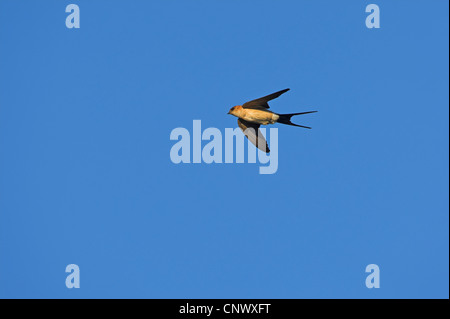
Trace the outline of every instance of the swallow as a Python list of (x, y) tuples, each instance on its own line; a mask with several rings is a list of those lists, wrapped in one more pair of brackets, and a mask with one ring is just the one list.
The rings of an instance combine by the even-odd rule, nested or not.
[(238, 125), (248, 139), (259, 149), (269, 154), (270, 151), (266, 140), (259, 129), (261, 125), (265, 125), (278, 123), (305, 128), (311, 129), (311, 127), (295, 124), (291, 122), (292, 116), (308, 114), (318, 112), (316, 111), (311, 111), (298, 113), (280, 114), (269, 111), (268, 101), (275, 99), (291, 89), (288, 88), (254, 100), (249, 101), (241, 105), (234, 106), (229, 110), (228, 114), (238, 117)]

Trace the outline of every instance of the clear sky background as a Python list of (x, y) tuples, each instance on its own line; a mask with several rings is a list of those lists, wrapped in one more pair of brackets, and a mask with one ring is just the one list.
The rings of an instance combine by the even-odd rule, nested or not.
[[(0, 0), (0, 298), (51, 298), (449, 298), (449, 144), (448, 1), (249, 1), (164, 1), (44, 1)], [(313, 126), (312, 131), (279, 124), (279, 169), (275, 175), (258, 175), (259, 164), (173, 164), (170, 160), (170, 132), (177, 127), (192, 129), (192, 120), (201, 119), (203, 127), (236, 127), (236, 118), (226, 114), (231, 106), (289, 87), (291, 91), (271, 103), (273, 110), (282, 113), (316, 110), (320, 113), (295, 118), (297, 123)], [(381, 29), (367, 29), (365, 8), (370, 2), (380, 5)], [(67, 29), (65, 7), (72, 2), (80, 5), (81, 29)], [(81, 268), (81, 289), (66, 289), (66, 265), (74, 263)], [(374, 263), (381, 269), (381, 289), (367, 289), (365, 266)]]

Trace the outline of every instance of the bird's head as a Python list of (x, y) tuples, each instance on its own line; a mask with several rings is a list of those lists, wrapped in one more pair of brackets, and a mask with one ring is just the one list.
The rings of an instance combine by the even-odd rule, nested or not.
[(237, 116), (236, 113), (239, 109), (240, 108), (242, 107), (238, 105), (239, 106), (235, 106), (233, 107), (229, 110), (228, 114)]

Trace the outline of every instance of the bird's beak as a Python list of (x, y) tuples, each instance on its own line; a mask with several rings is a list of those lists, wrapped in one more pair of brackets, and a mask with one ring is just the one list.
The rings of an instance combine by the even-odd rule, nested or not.
[(227, 114), (231, 114), (229, 110)]

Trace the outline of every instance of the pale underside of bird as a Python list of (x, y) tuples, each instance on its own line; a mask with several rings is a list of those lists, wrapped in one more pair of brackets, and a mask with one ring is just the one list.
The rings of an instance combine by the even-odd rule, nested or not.
[(269, 110), (268, 101), (273, 100), (290, 89), (285, 89), (257, 99), (247, 102), (242, 105), (238, 105), (231, 108), (228, 114), (238, 117), (238, 125), (250, 142), (254, 144), (259, 149), (267, 153), (270, 152), (267, 142), (260, 130), (260, 125), (265, 125), (278, 123), (310, 129), (311, 127), (295, 124), (290, 121), (292, 116), (313, 113), (318, 111), (311, 111), (298, 113), (282, 114), (275, 113)]

